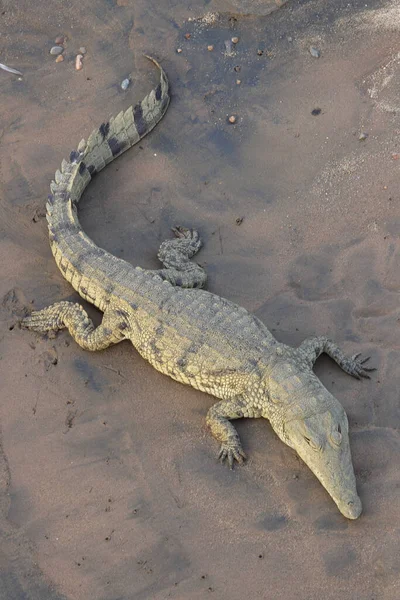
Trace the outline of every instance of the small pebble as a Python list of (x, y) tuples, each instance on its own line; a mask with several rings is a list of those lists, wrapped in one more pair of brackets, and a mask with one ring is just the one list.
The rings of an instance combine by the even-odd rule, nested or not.
[(243, 216), (241, 217), (236, 218), (236, 225), (240, 226), (243, 222), (244, 218)]
[(316, 58), (319, 58), (321, 54), (320, 50), (317, 48), (313, 46), (310, 46), (309, 50), (311, 55)]
[(83, 55), (81, 54), (79, 54), (76, 56), (75, 65), (76, 70), (81, 70), (83, 67)]
[(181, 48), (177, 48), (176, 52), (178, 53), (182, 53), (182, 49)]
[(288, 42), (292, 42), (293, 40), (294, 39), (290, 36), (288, 36), (287, 39)]
[(236, 82), (237, 85), (240, 85), (241, 84), (241, 80), (239, 79), (237, 79)]
[(239, 42), (239, 38), (237, 37), (232, 37), (231, 40), (233, 44), (237, 44)]
[(79, 49), (79, 53), (83, 55), (85, 55), (87, 51), (85, 47), (80, 47)]
[(358, 139), (360, 140), (358, 141), (365, 141), (367, 139), (368, 135), (367, 133), (363, 132), (361, 132)]
[(234, 67), (234, 71), (236, 72), (240, 72), (241, 68), (238, 64), (237, 66)]
[(64, 57), (61, 53), (60, 55), (58, 55), (55, 61), (57, 63), (64, 61)]
[(263, 55), (263, 50), (259, 49), (257, 51), (257, 55), (259, 56)]
[(235, 115), (230, 115), (228, 119), (229, 123), (233, 124), (236, 123), (237, 119)]
[(64, 44), (64, 43), (66, 40), (65, 36), (59, 36), (54, 40), (55, 42), (55, 44), (60, 45)]
[(398, 153), (392, 153), (392, 159), (394, 160), (398, 160), (400, 158), (400, 154)]
[(186, 33), (185, 36), (186, 39), (190, 39), (191, 38), (191, 34), (190, 33)]
[(50, 54), (53, 55), (57, 55), (61, 54), (64, 50), (65, 49), (61, 46), (53, 46), (50, 50)]
[(314, 108), (311, 112), (312, 115), (314, 116), (318, 116), (322, 111), (322, 109), (320, 108)]
[(207, 50), (211, 52), (212, 51), (214, 50), (214, 46), (212, 45), (208, 45)]
[(121, 89), (125, 91), (129, 86), (131, 81), (128, 77), (121, 82)]

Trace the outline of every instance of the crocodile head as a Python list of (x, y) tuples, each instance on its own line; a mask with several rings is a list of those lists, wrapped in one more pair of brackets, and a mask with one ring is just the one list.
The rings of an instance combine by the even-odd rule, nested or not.
[(286, 443), (292, 447), (316, 476), (335, 502), (342, 514), (349, 519), (355, 519), (360, 516), (362, 509), (361, 501), (357, 494), (355, 478), (351, 455), (348, 432), (348, 423), (346, 413), (338, 402), (338, 406), (334, 411), (330, 408), (324, 412), (315, 414), (305, 418), (296, 418), (285, 423), (284, 428)]
[(331, 496), (344, 516), (354, 520), (360, 516), (362, 509), (360, 498), (358, 497), (349, 441), (347, 416), (341, 404), (333, 397), (312, 372), (300, 370), (295, 361), (277, 361), (268, 378), (268, 392), (271, 403), (268, 417), (274, 430), (285, 443), (294, 449), (315, 475)]

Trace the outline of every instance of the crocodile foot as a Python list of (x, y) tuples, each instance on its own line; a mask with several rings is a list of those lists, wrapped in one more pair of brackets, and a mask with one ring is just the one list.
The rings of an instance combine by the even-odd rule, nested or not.
[(187, 239), (192, 241), (196, 244), (198, 242), (200, 237), (198, 232), (196, 230), (187, 228), (182, 226), (178, 226), (171, 228), (171, 229), (175, 236), (179, 239)]
[(368, 367), (364, 366), (366, 362), (370, 360), (370, 357), (366, 357), (361, 360), (358, 358), (361, 357), (361, 353), (358, 353), (347, 359), (347, 362), (344, 369), (347, 373), (358, 379), (364, 378), (369, 379), (370, 377), (369, 373), (375, 371), (377, 368)]
[(246, 455), (241, 446), (240, 442), (226, 442), (221, 444), (221, 448), (218, 457), (221, 462), (227, 461), (229, 465), (230, 469), (233, 469), (235, 459), (239, 464), (242, 464), (246, 458)]

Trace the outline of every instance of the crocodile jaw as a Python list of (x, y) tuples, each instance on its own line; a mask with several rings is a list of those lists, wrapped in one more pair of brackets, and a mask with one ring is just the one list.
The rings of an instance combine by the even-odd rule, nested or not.
[(340, 416), (340, 444), (334, 443), (335, 439), (332, 430), (332, 424), (335, 423), (334, 432), (337, 432), (338, 415), (328, 411), (323, 414), (318, 414), (303, 420), (297, 419), (291, 421), (285, 425), (285, 431), (286, 443), (294, 449), (319, 480), (336, 504), (341, 513), (348, 519), (357, 519), (362, 511), (361, 501), (357, 493), (355, 476), (352, 461), (348, 433), (348, 426), (347, 419), (344, 410)]

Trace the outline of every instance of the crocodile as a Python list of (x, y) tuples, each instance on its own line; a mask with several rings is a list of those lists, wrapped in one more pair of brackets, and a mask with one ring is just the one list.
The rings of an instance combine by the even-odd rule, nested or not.
[(159, 68), (160, 82), (141, 102), (99, 126), (70, 153), (69, 160), (63, 160), (52, 181), (46, 207), (51, 250), (60, 271), (81, 297), (103, 312), (102, 323), (96, 327), (80, 303), (62, 301), (32, 313), (22, 320), (22, 326), (41, 333), (52, 332), (66, 328), (81, 348), (91, 351), (102, 350), (123, 340), (130, 340), (139, 353), (159, 371), (182, 383), (190, 385), (219, 399), (207, 412), (206, 423), (220, 445), (219, 458), (232, 468), (235, 463), (243, 463), (246, 457), (239, 436), (231, 421), (240, 418), (266, 418), (282, 441), (294, 449), (323, 485), (345, 517), (355, 519), (361, 514), (362, 506), (357, 492), (349, 442), (349, 428), (345, 410), (314, 374), (313, 365), (321, 353), (326, 353), (347, 373), (357, 378), (369, 378), (369, 369), (359, 355), (347, 357), (333, 341), (324, 336), (308, 338), (296, 348), (278, 342), (261, 320), (243, 308), (204, 289), (207, 277), (205, 270), (191, 259), (200, 249), (202, 242), (196, 230), (180, 226), (173, 228), (175, 238), (162, 242), (157, 255), (164, 268), (152, 270), (136, 267), (98, 247), (83, 231), (77, 217), (77, 204), (90, 180), (109, 163), (143, 138), (164, 116), (170, 101), (169, 83), (165, 72), (155, 59), (147, 57)]

